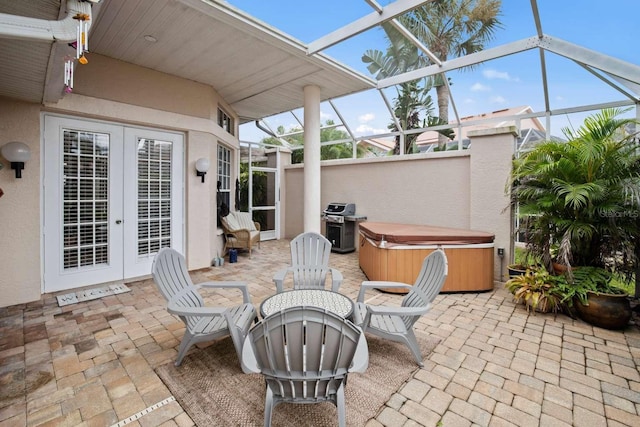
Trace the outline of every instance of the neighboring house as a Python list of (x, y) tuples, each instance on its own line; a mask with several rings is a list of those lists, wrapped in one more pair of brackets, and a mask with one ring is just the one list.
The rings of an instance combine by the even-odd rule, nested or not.
[[(516, 126), (520, 131), (520, 136), (517, 141), (518, 149), (528, 147), (534, 143), (545, 139), (545, 128), (536, 117), (529, 117), (517, 118), (520, 116), (535, 113), (530, 106), (521, 106), (503, 109), (487, 113), (463, 117), (460, 121), (461, 127), (457, 121), (450, 122), (454, 135), (447, 145), (449, 150), (457, 148), (460, 134), (462, 138), (464, 149), (468, 148), (469, 144), (468, 132), (486, 129), (493, 129), (501, 127)], [(432, 152), (438, 145), (438, 133), (434, 131), (420, 133), (416, 141), (419, 152)], [(394, 139), (368, 138), (358, 142), (378, 153), (384, 153), (394, 149), (395, 143)]]
[(393, 139), (381, 138), (367, 138), (358, 141), (358, 144), (366, 148), (369, 157), (377, 157), (386, 155), (390, 150), (393, 150), (395, 143)]
[[(517, 141), (518, 149), (527, 147), (534, 143), (545, 139), (545, 128), (536, 117), (531, 117), (517, 118), (520, 116), (534, 113), (533, 109), (528, 106), (521, 106), (503, 109), (477, 115), (462, 117), (459, 123), (456, 121), (450, 122), (454, 135), (451, 142), (447, 144), (448, 149), (456, 149), (461, 138), (463, 143), (463, 148), (468, 148), (469, 143), (468, 132), (510, 126), (516, 126), (520, 131), (520, 136)], [(429, 131), (420, 134), (417, 139), (416, 143), (420, 152), (430, 152), (437, 148), (438, 140), (438, 133), (434, 131)]]
[[(374, 87), (373, 81), (321, 55), (308, 56), (305, 45), (224, 3), (213, 4), (195, 0), (104, 1), (92, 8), (92, 2), (33, 0), (0, 3), (0, 137), (0, 147), (12, 140), (27, 144), (31, 154), (19, 180), (7, 165), (0, 173), (0, 186), (5, 194), (0, 200), (0, 254), (0, 307), (37, 300), (41, 294), (96, 284), (127, 281), (149, 274), (154, 255), (160, 247), (171, 246), (186, 254), (189, 269), (208, 267), (223, 248), (216, 217), (217, 181), (221, 181), (222, 196), (233, 201), (239, 158), (238, 124), (305, 106), (304, 87), (311, 85), (321, 86), (321, 101)], [(81, 13), (93, 14), (90, 21), (88, 64), (81, 65), (74, 61), (76, 50), (68, 45), (76, 36), (77, 20), (72, 18)], [(75, 62), (73, 89), (64, 85), (65, 61)], [(203, 180), (194, 170), (197, 159), (207, 159), (211, 166)]]

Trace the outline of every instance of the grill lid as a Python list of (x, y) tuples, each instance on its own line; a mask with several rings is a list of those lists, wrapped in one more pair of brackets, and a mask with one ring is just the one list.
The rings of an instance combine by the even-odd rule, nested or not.
[(333, 215), (341, 215), (343, 216), (354, 215), (356, 208), (354, 203), (344, 203), (334, 202), (329, 204), (327, 208), (323, 212), (324, 214)]

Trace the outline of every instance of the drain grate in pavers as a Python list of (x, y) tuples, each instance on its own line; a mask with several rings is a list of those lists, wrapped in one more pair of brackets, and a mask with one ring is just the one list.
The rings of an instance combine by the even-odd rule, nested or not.
[(176, 401), (175, 396), (171, 396), (155, 404), (150, 406), (139, 412), (111, 426), (112, 427), (123, 427), (137, 420), (143, 416), (153, 411), (154, 410), (159, 408), (172, 402)]

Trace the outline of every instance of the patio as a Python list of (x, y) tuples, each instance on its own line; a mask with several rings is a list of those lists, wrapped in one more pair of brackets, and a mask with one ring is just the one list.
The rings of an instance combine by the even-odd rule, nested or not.
[[(640, 426), (640, 332), (636, 326), (630, 326), (623, 332), (602, 330), (562, 315), (529, 315), (523, 306), (512, 303), (510, 294), (498, 284), (493, 292), (440, 295), (435, 308), (418, 322), (417, 328), (441, 339), (440, 344), (425, 358), (425, 365), (392, 398), (368, 426), (505, 426), (509, 425), (526, 426)], [(151, 280), (129, 283), (131, 292), (59, 308), (54, 294), (45, 294), (40, 301), (0, 309), (0, 383), (3, 389), (0, 413), (0, 426), (73, 425), (92, 425), (189, 426), (193, 423), (154, 372), (154, 368), (174, 360), (183, 331), (182, 322), (167, 313), (164, 300)], [(207, 280), (244, 280), (249, 282), (252, 301), (256, 305), (276, 291), (271, 279), (274, 272), (288, 263), (288, 240), (264, 241), (250, 260), (246, 253), (241, 254), (238, 263), (193, 272), (195, 282)], [(366, 279), (358, 266), (358, 253), (332, 254), (331, 265), (341, 270), (345, 278), (341, 291), (351, 298), (356, 298), (360, 283)], [(9, 382), (26, 378), (28, 394), (6, 399)], [(370, 303), (384, 303), (399, 296), (379, 293)], [(239, 294), (223, 294), (222, 298), (240, 298)]]

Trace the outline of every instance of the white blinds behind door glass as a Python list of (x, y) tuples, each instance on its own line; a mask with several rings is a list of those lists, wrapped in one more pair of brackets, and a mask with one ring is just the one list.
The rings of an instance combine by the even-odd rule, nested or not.
[(172, 142), (150, 139), (138, 138), (138, 256), (147, 256), (157, 253), (162, 247), (171, 247), (171, 176)]
[(83, 132), (66, 128), (63, 132), (64, 138), (63, 159), (63, 264), (65, 270), (109, 263), (108, 252), (108, 205), (109, 135), (101, 133)]

